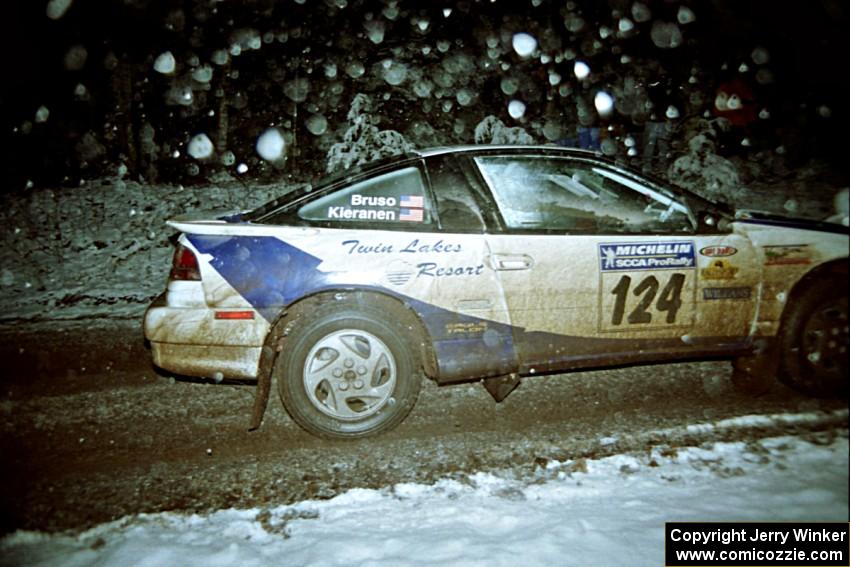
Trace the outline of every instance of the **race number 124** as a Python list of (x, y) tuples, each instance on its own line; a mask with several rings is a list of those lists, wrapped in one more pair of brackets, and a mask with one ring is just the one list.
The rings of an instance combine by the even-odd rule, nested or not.
[[(681, 273), (673, 273), (663, 285), (655, 275), (649, 275), (635, 282), (631, 276), (623, 275), (611, 292), (615, 297), (613, 311), (611, 317), (611, 325), (618, 326), (624, 323), (630, 325), (649, 324), (661, 317), (666, 324), (675, 324), (676, 316), (682, 305), (682, 291), (686, 276)], [(627, 304), (631, 307), (626, 315)]]

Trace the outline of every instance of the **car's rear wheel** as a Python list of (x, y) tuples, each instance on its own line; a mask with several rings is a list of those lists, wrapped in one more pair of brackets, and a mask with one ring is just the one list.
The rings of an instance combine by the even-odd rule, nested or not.
[(784, 322), (780, 345), (781, 366), (780, 379), (789, 386), (810, 395), (822, 397), (846, 393), (848, 388), (848, 312), (847, 279), (824, 279), (815, 284), (792, 306), (788, 316)]
[(327, 438), (357, 438), (386, 431), (398, 425), (412, 409), (418, 397), (422, 376), (418, 352), (401, 309), (385, 301), (358, 295), (356, 299), (337, 300), (321, 305), (308, 314), (302, 315), (298, 324), (294, 325), (275, 364), (274, 372), (282, 402), (293, 420), (310, 433)]

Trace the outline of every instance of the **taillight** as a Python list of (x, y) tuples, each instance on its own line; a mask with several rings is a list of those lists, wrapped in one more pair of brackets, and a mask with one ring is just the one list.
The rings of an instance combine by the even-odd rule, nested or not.
[(181, 244), (178, 244), (175, 250), (170, 275), (170, 280), (195, 281), (200, 281), (201, 279), (197, 258), (192, 251)]

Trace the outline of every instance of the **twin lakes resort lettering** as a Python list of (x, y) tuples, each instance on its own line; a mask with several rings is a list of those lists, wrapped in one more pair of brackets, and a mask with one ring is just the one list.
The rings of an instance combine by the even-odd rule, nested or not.
[(689, 241), (682, 242), (650, 243), (599, 244), (599, 251), (600, 267), (602, 271), (639, 270), (674, 269), (691, 268), (695, 267), (694, 243)]
[(397, 198), (390, 196), (372, 196), (357, 194), (352, 194), (349, 201), (349, 205), (329, 206), (327, 210), (327, 219), (357, 220), (366, 221), (393, 221), (424, 222), (424, 197), (403, 195)]

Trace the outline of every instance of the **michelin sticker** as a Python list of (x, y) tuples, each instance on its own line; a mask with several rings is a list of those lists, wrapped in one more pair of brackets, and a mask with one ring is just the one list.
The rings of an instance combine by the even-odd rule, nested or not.
[(599, 245), (600, 268), (602, 272), (621, 271), (695, 268), (694, 242), (690, 241), (675, 242), (604, 244)]

